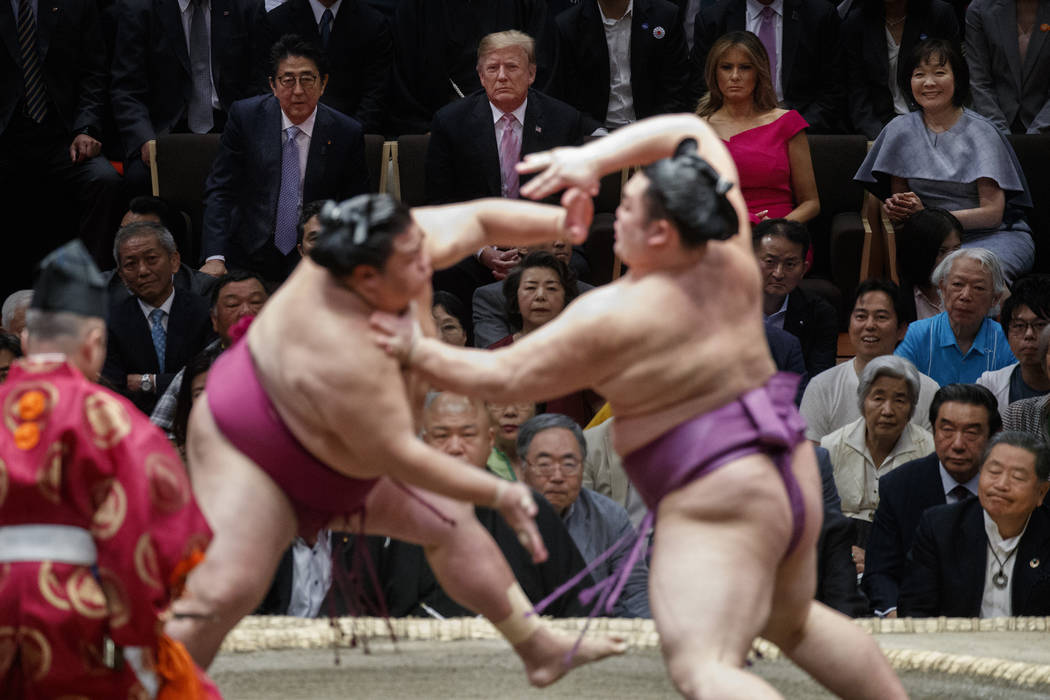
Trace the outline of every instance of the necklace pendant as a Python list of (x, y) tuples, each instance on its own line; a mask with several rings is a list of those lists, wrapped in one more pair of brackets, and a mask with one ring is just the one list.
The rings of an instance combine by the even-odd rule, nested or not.
[(1001, 590), (1006, 588), (1008, 581), (1008, 577), (1001, 568), (999, 572), (994, 575), (992, 579), (993, 584), (999, 589)]

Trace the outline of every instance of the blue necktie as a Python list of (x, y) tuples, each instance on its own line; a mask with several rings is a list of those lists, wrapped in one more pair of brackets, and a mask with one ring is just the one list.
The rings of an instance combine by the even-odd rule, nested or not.
[(158, 308), (151, 311), (149, 315), (151, 335), (158, 361), (160, 372), (164, 372), (165, 366), (166, 331), (163, 325), (163, 321), (165, 314), (163, 310)]
[(37, 45), (37, 24), (28, 0), (20, 0), (17, 27), (25, 89), (25, 104), (24, 109), (27, 116), (37, 123), (41, 123), (45, 119), (47, 110), (45, 86), (42, 75)]
[(293, 125), (286, 129), (287, 137), (282, 150), (282, 166), (275, 232), (275, 245), (282, 254), (287, 254), (295, 247), (297, 236), (296, 228), (299, 214), (299, 192), (300, 174), (299, 153), (296, 138), (301, 129)]
[(327, 48), (331, 31), (331, 27), (334, 17), (330, 8), (326, 8), (322, 14), (319, 26), (319, 30), (323, 46)]

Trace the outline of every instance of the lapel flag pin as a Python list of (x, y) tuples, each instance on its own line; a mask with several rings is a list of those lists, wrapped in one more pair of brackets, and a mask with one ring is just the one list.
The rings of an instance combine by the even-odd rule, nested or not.
[(1030, 568), (1035, 568), (1039, 567), (1041, 561), (1037, 558), (1033, 558), (1029, 563)]
[(535, 128), (535, 132), (538, 133), (542, 133), (542, 128), (540, 125), (536, 125)]
[(1046, 23), (1042, 23), (1040, 26), (1040, 31), (1045, 32), (1050, 31), (1050, 24)]

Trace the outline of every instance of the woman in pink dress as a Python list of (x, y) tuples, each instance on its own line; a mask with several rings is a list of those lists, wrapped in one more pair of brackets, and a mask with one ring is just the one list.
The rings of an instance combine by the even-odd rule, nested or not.
[(725, 143), (737, 166), (741, 187), (753, 224), (768, 218), (785, 218), (805, 223), (819, 214), (820, 206), (809, 147), (805, 131), (808, 125), (798, 112), (778, 108), (767, 55), (761, 42), (752, 32), (734, 31), (720, 37), (709, 52), (705, 68), (705, 76), (709, 91), (699, 102), (697, 114), (708, 122)]

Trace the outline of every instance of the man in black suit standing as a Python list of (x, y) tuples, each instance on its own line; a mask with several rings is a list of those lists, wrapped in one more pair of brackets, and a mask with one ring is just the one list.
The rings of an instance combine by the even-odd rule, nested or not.
[(105, 54), (95, 2), (88, 0), (11, 0), (0, 3), (0, 31), (3, 46), (0, 50), (0, 194), (5, 215), (12, 238), (17, 231), (32, 231), (32, 235), (19, 235), (18, 240), (24, 255), (14, 255), (12, 246), (5, 252), (0, 273), (2, 287), (8, 291), (31, 286), (32, 262), (71, 237), (65, 218), (40, 215), (40, 204), (31, 204), (58, 185), (71, 188), (80, 207), (79, 235), (99, 265), (105, 265), (124, 203), (120, 177), (108, 162), (100, 156), (106, 80)]
[(304, 201), (331, 199), (339, 201), (368, 191), (368, 176), (364, 158), (364, 134), (359, 122), (318, 102), (326, 87), (328, 76), (323, 55), (315, 45), (291, 34), (276, 42), (271, 53), (271, 95), (252, 97), (233, 104), (219, 150), (205, 185), (202, 246), (205, 263), (201, 270), (219, 277), (231, 266), (257, 272), (270, 282), (283, 282), (301, 257), (296, 249), (298, 213)]
[(126, 159), (125, 175), (133, 194), (146, 194), (149, 160), (147, 142), (165, 133), (217, 133), (222, 131), (228, 110), (234, 101), (253, 94), (250, 69), (252, 60), (250, 32), (263, 5), (252, 0), (122, 0), (118, 7), (115, 48), (112, 64), (111, 100)]
[[(479, 44), (477, 71), (483, 89), (438, 110), (434, 117), (426, 157), (426, 195), (429, 203), (438, 204), (488, 197), (518, 198), (518, 187), (529, 179), (520, 180), (514, 166), (524, 155), (567, 145), (579, 145), (586, 136), (600, 130), (600, 124), (572, 106), (530, 88), (536, 77), (535, 41), (521, 31), (509, 30), (486, 35)], [(516, 249), (499, 250), (488, 246), (448, 270), (437, 271), (434, 276), (435, 287), (454, 293), (470, 309), (475, 288), (501, 279), (520, 259)]]
[(112, 302), (107, 323), (108, 342), (106, 359), (102, 374), (115, 389), (129, 398), (148, 415), (175, 375), (214, 338), (207, 301), (194, 291), (174, 285), (174, 276), (180, 265), (180, 257), (170, 232), (157, 222), (142, 221), (124, 226), (117, 232), (114, 250), (118, 273), (131, 293)]
[(1050, 455), (1045, 444), (1029, 433), (1003, 432), (991, 440), (979, 475), (978, 498), (932, 508), (923, 513), (908, 559), (908, 571), (900, 591), (900, 614), (909, 617), (949, 616), (990, 618), (1020, 616), (1044, 616), (1050, 614), (1050, 513), (1040, 507), (1050, 487)]
[(690, 54), (692, 65), (692, 97), (697, 101), (707, 90), (704, 80), (704, 68), (709, 50), (716, 40), (728, 31), (750, 31), (762, 38), (770, 57), (772, 75), (778, 98), (785, 107), (798, 111), (809, 125), (809, 133), (835, 133), (841, 130), (845, 99), (842, 63), (840, 59), (840, 20), (835, 4), (826, 0), (719, 0), (716, 4), (702, 8), (695, 16), (693, 49)]
[(677, 5), (669, 0), (583, 0), (562, 13), (556, 19), (558, 55), (558, 73), (555, 94), (611, 129), (656, 114), (694, 110), (696, 102), (688, 99), (689, 66), (688, 51)]
[(876, 615), (896, 618), (899, 590), (907, 571), (906, 556), (912, 545), (920, 518), (926, 510), (934, 506), (964, 501), (977, 495), (981, 460), (990, 437), (999, 431), (1002, 424), (994, 395), (984, 387), (972, 384), (951, 384), (943, 387), (935, 394), (930, 406), (930, 420), (933, 431), (935, 452), (929, 456), (908, 462), (879, 479), (879, 500), (869, 536), (862, 587)]
[(360, 121), (366, 133), (382, 133), (386, 99), (392, 56), (392, 38), (387, 19), (364, 0), (288, 0), (261, 17), (255, 32), (256, 76), (253, 82), (258, 86), (265, 86), (270, 49), (283, 35), (293, 33), (319, 46), (326, 55), (330, 78), (320, 102)]

